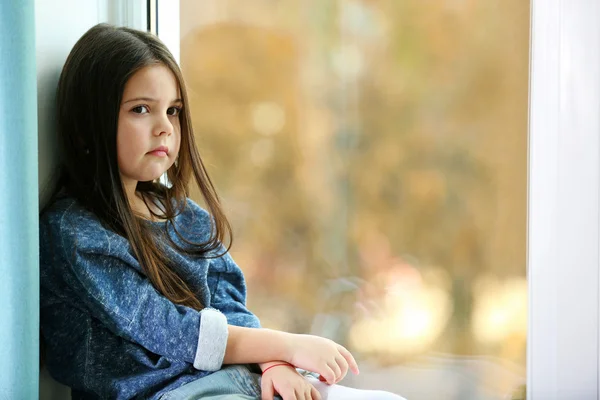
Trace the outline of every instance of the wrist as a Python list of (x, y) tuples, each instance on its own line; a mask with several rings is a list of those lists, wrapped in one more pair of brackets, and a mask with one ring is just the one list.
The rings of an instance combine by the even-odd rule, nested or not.
[(270, 362), (272, 363), (267, 363), (271, 365), (269, 365), (264, 367), (263, 369), (261, 365), (263, 375), (269, 370), (273, 368), (282, 367), (290, 367), (295, 370), (294, 366), (286, 362)]
[(263, 370), (263, 373), (265, 369), (268, 368), (273, 365), (281, 363), (282, 363), (286, 362), (281, 360), (275, 360), (277, 361), (272, 361), (261, 363), (258, 364), (262, 372)]
[(288, 332), (268, 329), (265, 329), (271, 334), (269, 347), (272, 349), (274, 357), (273, 357), (271, 362), (286, 363), (290, 363), (293, 356), (293, 338), (294, 334)]

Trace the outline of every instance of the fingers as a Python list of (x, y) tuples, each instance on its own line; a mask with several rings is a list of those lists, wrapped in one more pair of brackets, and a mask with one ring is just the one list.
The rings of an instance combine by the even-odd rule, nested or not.
[[(283, 400), (321, 400), (321, 397), (313, 397), (312, 393), (311, 388), (315, 388), (307, 380), (304, 385), (303, 383), (299, 386), (295, 386), (289, 383), (282, 388), (278, 389), (279, 393)], [(269, 400), (273, 400), (272, 394)], [(261, 400), (265, 400), (262, 397)], [(317, 390), (317, 394), (319, 395)]]
[(335, 373), (329, 365), (327, 363), (319, 373), (325, 380), (329, 385), (334, 384), (336, 379)]
[(334, 374), (334, 382), (332, 383), (337, 383), (341, 378), (341, 372), (342, 372), (340, 367), (335, 360), (333, 361), (328, 363), (327, 365), (333, 370)]
[(304, 398), (307, 400), (313, 400), (312, 393), (311, 389), (313, 388), (312, 384), (311, 384), (308, 382), (306, 382), (306, 386), (304, 388)]
[(338, 349), (341, 354), (348, 363), (348, 365), (350, 369), (354, 374), (358, 375), (360, 372), (357, 364), (354, 358), (350, 352), (345, 348), (339, 344)]
[(310, 397), (307, 397), (307, 394), (304, 386), (300, 388), (296, 389), (296, 399), (299, 400), (310, 400)]
[(341, 356), (337, 356), (335, 360), (341, 371), (340, 375), (338, 378), (336, 383), (343, 379), (346, 375), (348, 371), (349, 367), (347, 360), (342, 356), (340, 355)]
[(304, 386), (302, 387), (296, 388), (292, 391), (290, 391), (290, 396), (288, 397), (283, 397), (284, 400), (311, 400), (310, 394), (310, 390), (305, 390), (309, 387)]
[(274, 398), (274, 388), (271, 380), (269, 379), (262, 379), (261, 384), (261, 400), (273, 400)]
[(311, 384), (310, 385), (310, 393), (311, 397), (309, 397), (309, 399), (316, 400), (321, 400), (321, 396), (318, 390)]
[[(309, 400), (322, 400), (321, 394), (320, 393), (313, 384), (308, 381), (307, 379), (304, 389), (304, 399)], [(300, 399), (300, 397), (297, 398)]]
[[(286, 386), (286, 387), (282, 389), (278, 389), (278, 392), (280, 396), (283, 400), (299, 400), (298, 395), (295, 388), (294, 388), (290, 386)], [(272, 400), (274, 399), (269, 399)]]

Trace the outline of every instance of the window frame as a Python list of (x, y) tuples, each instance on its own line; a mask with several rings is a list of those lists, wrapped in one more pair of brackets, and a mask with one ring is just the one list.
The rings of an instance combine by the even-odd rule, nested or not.
[(529, 310), (527, 370), (527, 398), (549, 400), (566, 398), (597, 399), (599, 379), (598, 361), (599, 333), (598, 276), (600, 159), (599, 123), (600, 97), (600, 57), (587, 49), (600, 47), (600, 8), (596, 2), (578, 2), (567, 0), (532, 0), (531, 22), (528, 221), (528, 264)]
[(104, 2), (98, 2), (99, 10), (100, 20), (105, 21), (118, 26), (126, 26), (135, 29), (148, 31), (149, 20), (148, 5), (150, 0), (107, 0)]
[(180, 4), (179, 0), (174, 1), (156, 0), (156, 5), (157, 35), (167, 46), (173, 55), (178, 64), (180, 64)]

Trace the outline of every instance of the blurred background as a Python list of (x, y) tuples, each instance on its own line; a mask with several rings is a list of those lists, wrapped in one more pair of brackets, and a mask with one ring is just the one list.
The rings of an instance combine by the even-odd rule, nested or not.
[(526, 236), (529, 0), (181, 0), (181, 64), (188, 87), (197, 143), (234, 228), (235, 239), (231, 253), (248, 278), (249, 307), (268, 328), (326, 336), (348, 347), (358, 360), (362, 374), (344, 379), (347, 386), (389, 390), (413, 400), (446, 399), (515, 399), (524, 397), (527, 321)]

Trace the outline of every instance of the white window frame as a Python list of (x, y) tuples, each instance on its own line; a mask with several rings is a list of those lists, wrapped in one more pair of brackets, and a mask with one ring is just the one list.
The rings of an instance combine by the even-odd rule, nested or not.
[(529, 309), (527, 377), (527, 398), (548, 400), (561, 399), (598, 399), (598, 383), (600, 379), (598, 365), (599, 330), (598, 275), (600, 159), (599, 121), (600, 103), (600, 5), (595, 1), (559, 0), (532, 0), (531, 21), (530, 115), (529, 138), (528, 259)]
[[(528, 249), (527, 268), (529, 291), (528, 311), (527, 398), (535, 400), (573, 400), (598, 399), (600, 378), (599, 357), (600, 340), (599, 319), (599, 305), (600, 191), (600, 5), (597, 1), (569, 0), (531, 0), (531, 22), (528, 191)], [(157, 0), (158, 36), (165, 42), (179, 62), (180, 56), (179, 1)]]
[(180, 64), (180, 0), (157, 0), (157, 14), (158, 36), (170, 50), (178, 64)]
[(118, 26), (125, 26), (136, 29), (146, 31), (148, 30), (148, 7), (147, 9), (148, 0), (106, 0), (105, 3), (99, 2), (99, 13), (101, 21), (105, 21)]

